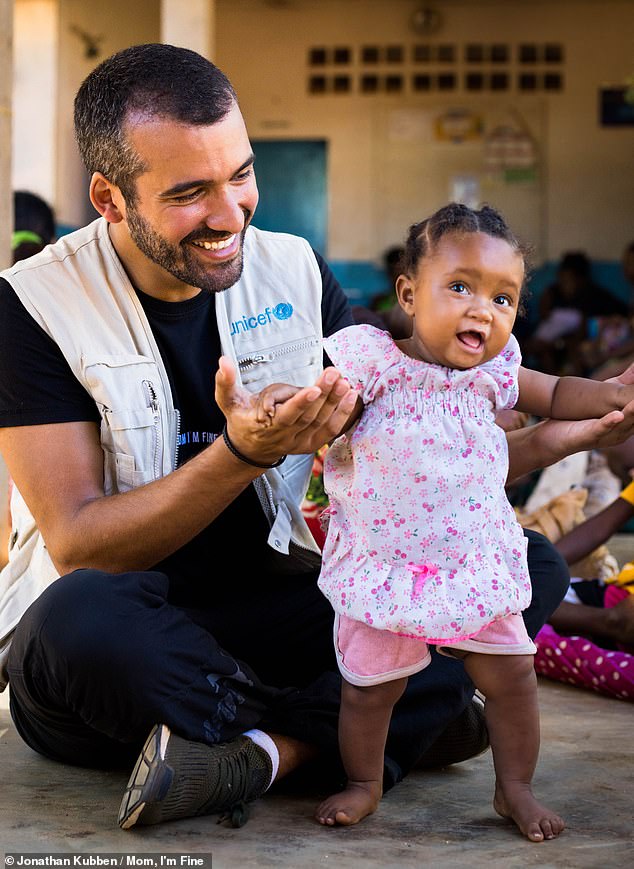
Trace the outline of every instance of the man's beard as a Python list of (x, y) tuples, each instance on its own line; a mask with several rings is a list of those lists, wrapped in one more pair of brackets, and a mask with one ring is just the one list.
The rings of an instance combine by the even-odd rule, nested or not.
[(179, 244), (173, 245), (155, 231), (142, 215), (133, 207), (128, 206), (126, 215), (130, 236), (139, 249), (146, 257), (183, 283), (213, 293), (224, 291), (236, 283), (242, 274), (244, 237), (250, 215), (245, 213), (245, 226), (240, 235), (239, 250), (236, 256), (230, 261), (204, 266), (189, 247), (192, 240), (218, 240), (210, 237), (210, 232), (194, 231)]

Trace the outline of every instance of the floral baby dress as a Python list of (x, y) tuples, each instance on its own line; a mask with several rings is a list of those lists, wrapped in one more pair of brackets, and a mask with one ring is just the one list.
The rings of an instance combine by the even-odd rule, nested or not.
[(364, 414), (354, 427), (335, 441), (325, 456), (324, 480), (329, 499), (329, 525), (319, 586), (338, 613), (383, 630), (445, 644), (470, 638), (496, 619), (522, 611), (530, 603), (531, 589), (526, 557), (526, 540), (504, 491), (509, 461), (504, 431), (493, 420), (498, 411), (516, 404), (520, 349), (513, 335), (500, 355), (478, 367), (462, 371), (416, 360), (402, 353), (389, 334), (366, 324), (346, 328), (325, 340), (325, 349), (333, 363), (359, 392), (364, 404)]

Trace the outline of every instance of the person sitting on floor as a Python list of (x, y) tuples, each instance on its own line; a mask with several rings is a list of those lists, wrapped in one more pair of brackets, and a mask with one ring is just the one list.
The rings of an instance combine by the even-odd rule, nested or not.
[[(537, 649), (535, 665), (538, 674), (624, 700), (634, 701), (634, 563), (629, 562), (620, 571), (605, 579), (582, 580), (572, 577), (569, 593), (538, 633), (535, 642)], [(630, 482), (611, 504), (573, 529), (555, 542), (555, 547), (569, 565), (574, 565), (604, 544), (634, 516), (634, 482)]]

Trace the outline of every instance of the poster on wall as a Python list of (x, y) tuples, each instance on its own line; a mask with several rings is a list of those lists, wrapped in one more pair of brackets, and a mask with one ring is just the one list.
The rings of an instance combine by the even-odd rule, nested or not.
[(482, 115), (465, 108), (450, 108), (438, 115), (435, 121), (434, 132), (436, 142), (449, 142), (455, 144), (478, 141), (483, 137), (484, 121)]
[[(377, 104), (374, 108), (370, 176), (372, 180), (372, 206), (375, 210), (376, 235), (372, 242), (375, 250), (384, 250), (386, 237), (398, 244), (406, 227), (421, 220), (451, 199), (477, 207), (486, 203), (500, 210), (518, 235), (533, 247), (538, 262), (547, 248), (547, 225), (544, 219), (544, 191), (541, 155), (546, 140), (548, 101), (543, 97), (522, 98), (521, 112), (505, 99), (481, 99), (471, 112), (464, 112), (462, 105), (452, 106), (444, 100), (442, 105), (429, 106), (424, 119), (432, 121), (423, 133), (423, 116), (413, 120), (419, 108), (412, 105), (409, 116), (403, 108), (395, 119), (392, 106)], [(443, 117), (442, 132), (438, 131), (437, 120)]]
[(401, 109), (392, 111), (389, 116), (388, 127), (388, 139), (392, 142), (412, 143), (430, 141), (431, 119), (429, 112), (418, 109)]

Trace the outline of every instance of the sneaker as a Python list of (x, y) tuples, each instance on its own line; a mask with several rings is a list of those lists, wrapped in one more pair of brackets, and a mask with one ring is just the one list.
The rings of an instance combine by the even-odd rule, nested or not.
[(249, 738), (241, 736), (227, 743), (212, 745), (188, 741), (172, 733), (166, 725), (160, 724), (153, 728), (136, 763), (125, 791), (118, 815), (118, 825), (125, 830), (137, 825), (152, 825), (176, 819), (223, 812), (228, 813), (219, 820), (229, 818), (233, 826), (242, 826), (248, 818), (248, 803), (258, 798), (270, 785), (272, 773), (272, 763), (269, 755)]
[(446, 727), (436, 740), (421, 756), (414, 767), (420, 769), (430, 769), (443, 767), (473, 758), (483, 753), (489, 746), (489, 738), (484, 716), (484, 703), (478, 695), (474, 695), (472, 701), (458, 717)]

